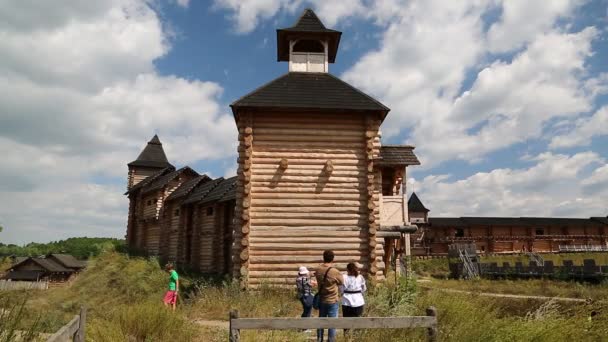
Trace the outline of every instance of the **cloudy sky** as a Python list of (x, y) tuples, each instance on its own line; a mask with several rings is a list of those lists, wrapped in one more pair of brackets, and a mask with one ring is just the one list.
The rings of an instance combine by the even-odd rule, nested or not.
[(372, 95), (392, 109), (382, 129), (384, 143), (412, 143), (424, 165), (411, 168), (410, 191), (413, 187), (434, 216), (468, 215), (519, 216), (595, 216), (608, 215), (608, 1), (528, 0), (413, 1), (391, 0), (214, 0), (151, 0), (63, 1), (0, 0), (0, 225), (4, 226), (0, 241), (14, 243), (55, 240), (72, 236), (125, 236), (127, 200), (124, 196), (128, 162), (133, 160), (155, 132), (159, 134), (171, 162), (178, 166), (187, 165), (215, 177), (235, 174), (236, 129), (228, 107), (233, 100), (287, 71), (287, 63), (276, 63), (276, 28), (291, 26), (305, 7), (312, 7), (328, 27), (344, 31), (336, 63), (330, 66), (331, 72)]

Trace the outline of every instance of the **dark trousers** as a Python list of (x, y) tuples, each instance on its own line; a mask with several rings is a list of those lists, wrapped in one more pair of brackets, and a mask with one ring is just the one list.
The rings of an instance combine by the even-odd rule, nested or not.
[(343, 305), (342, 307), (343, 317), (361, 317), (363, 313), (364, 306), (355, 307), (347, 306)]
[(300, 298), (300, 301), (302, 305), (303, 309), (303, 311), (301, 317), (303, 318), (307, 317), (311, 317), (312, 309), (312, 300), (309, 298), (306, 297), (312, 297), (312, 295), (307, 295), (309, 296), (304, 296)]
[[(343, 305), (342, 308), (343, 317), (361, 317), (363, 313), (364, 306), (355, 307), (347, 306)], [(344, 329), (344, 333), (345, 335), (349, 335), (351, 331), (349, 330), (351, 329)]]

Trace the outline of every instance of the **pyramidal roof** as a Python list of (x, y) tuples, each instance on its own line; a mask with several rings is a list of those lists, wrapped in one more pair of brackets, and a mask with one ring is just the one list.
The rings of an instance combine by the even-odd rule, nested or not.
[(136, 166), (147, 167), (160, 168), (171, 167), (173, 166), (169, 163), (161, 143), (157, 135), (153, 135), (155, 136), (149, 141), (147, 145), (135, 161), (130, 162), (127, 166)]
[(331, 29), (327, 29), (312, 9), (306, 8), (294, 26), (288, 28), (282, 29), (288, 31), (296, 31), (319, 32), (340, 32)]
[(305, 9), (297, 21), (294, 26), (277, 30), (277, 61), (289, 61), (289, 42), (294, 40), (303, 39), (321, 39), (327, 41), (328, 45), (328, 62), (334, 64), (342, 32), (335, 30), (326, 28), (312, 9)]
[(414, 191), (410, 197), (408, 201), (408, 211), (417, 212), (429, 212), (430, 210), (425, 207), (418, 197)]
[(375, 99), (329, 73), (306, 73), (290, 72), (264, 85), (239, 99), (231, 104), (234, 113), (238, 107), (263, 108), (321, 109), (326, 110), (373, 111), (378, 111), (387, 114), (390, 109)]

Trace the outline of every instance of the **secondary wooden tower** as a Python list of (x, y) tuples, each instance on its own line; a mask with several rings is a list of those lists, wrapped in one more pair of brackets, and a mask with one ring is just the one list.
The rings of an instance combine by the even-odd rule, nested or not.
[(231, 106), (239, 132), (238, 162), (233, 260), (233, 275), (240, 278), (245, 286), (254, 287), (263, 283), (284, 284), (291, 281), (299, 264), (313, 268), (320, 263), (323, 249), (335, 250), (338, 267), (344, 267), (347, 262), (356, 261), (362, 263), (366, 274), (382, 276), (382, 260), (383, 246), (377, 243), (380, 222), (381, 170), (373, 164), (380, 156), (379, 126), (390, 110), (386, 106), (329, 73), (328, 65), (335, 62), (341, 33), (325, 27), (312, 10), (307, 8), (293, 27), (277, 30), (278, 61), (289, 61), (289, 72), (235, 101)]

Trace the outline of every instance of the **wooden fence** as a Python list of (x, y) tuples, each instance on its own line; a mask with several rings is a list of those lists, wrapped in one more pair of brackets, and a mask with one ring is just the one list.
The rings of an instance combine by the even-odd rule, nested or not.
[(69, 341), (80, 342), (85, 342), (85, 333), (86, 319), (87, 309), (84, 307), (82, 307), (80, 313), (73, 318), (69, 323), (65, 325), (48, 339), (47, 342), (65, 342)]
[(32, 281), (18, 281), (0, 280), (0, 291), (7, 290), (14, 290), (33, 289), (44, 290), (48, 289), (49, 285), (48, 281), (40, 281), (36, 282)]
[(229, 342), (240, 342), (240, 330), (282, 330), (305, 329), (327, 329), (331, 328), (338, 329), (398, 329), (427, 328), (427, 333), (428, 341), (433, 342), (437, 341), (437, 315), (435, 307), (429, 307), (426, 311), (427, 316), (385, 317), (369, 317), (325, 318), (239, 318), (238, 311), (234, 310), (230, 312), (230, 327)]

